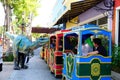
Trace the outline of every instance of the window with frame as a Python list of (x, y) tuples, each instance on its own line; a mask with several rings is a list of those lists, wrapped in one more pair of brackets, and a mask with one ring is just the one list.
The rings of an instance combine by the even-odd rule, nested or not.
[(107, 29), (108, 24), (107, 26), (108, 21), (107, 23), (108, 20), (107, 19), (108, 17), (107, 16), (102, 18), (101, 18), (97, 20), (95, 20), (91, 22), (88, 23), (93, 24), (94, 24), (99, 26), (104, 29)]

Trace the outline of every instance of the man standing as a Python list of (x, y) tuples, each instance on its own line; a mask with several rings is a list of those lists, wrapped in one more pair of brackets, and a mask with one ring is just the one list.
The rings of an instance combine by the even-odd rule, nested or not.
[(0, 73), (2, 70), (3, 60), (2, 57), (3, 59), (3, 54), (2, 51), (3, 53), (2, 41), (0, 38)]

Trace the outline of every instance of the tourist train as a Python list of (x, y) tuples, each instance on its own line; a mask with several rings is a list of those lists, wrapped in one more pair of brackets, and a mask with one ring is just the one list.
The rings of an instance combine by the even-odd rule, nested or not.
[[(62, 80), (111, 80), (111, 43), (111, 32), (107, 30), (103, 29), (96, 25), (91, 24), (87, 24), (82, 26), (72, 28), (67, 31), (62, 32), (58, 33), (53, 33), (55, 34), (50, 35), (50, 38), (47, 56), (47, 62), (49, 66), (51, 72), (55, 74), (55, 76), (62, 76)], [(88, 45), (91, 49), (91, 53), (94, 46), (92, 41), (94, 38), (98, 38), (101, 39), (102, 43), (106, 50), (106, 56), (98, 54), (94, 55), (90, 55), (84, 54), (82, 54), (86, 52), (85, 51), (89, 51), (84, 49), (84, 52), (82, 49), (83, 49), (82, 45), (83, 42)]]

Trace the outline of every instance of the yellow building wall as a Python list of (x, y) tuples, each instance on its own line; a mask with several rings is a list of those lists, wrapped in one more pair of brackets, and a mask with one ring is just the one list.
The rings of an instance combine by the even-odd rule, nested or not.
[(78, 16), (69, 21), (67, 21), (66, 25), (66, 29), (71, 28), (79, 25), (77, 24), (78, 22)]
[(67, 8), (69, 11), (71, 8), (71, 3), (76, 2), (81, 0), (64, 0), (64, 3), (63, 3)]
[[(78, 21), (78, 17), (75, 17), (75, 18), (69, 21), (67, 21), (66, 25), (66, 29), (71, 28), (78, 25), (78, 24), (75, 23)], [(69, 11), (71, 8), (71, 3), (76, 2), (81, 0), (64, 0), (64, 3), (63, 3), (67, 8)]]

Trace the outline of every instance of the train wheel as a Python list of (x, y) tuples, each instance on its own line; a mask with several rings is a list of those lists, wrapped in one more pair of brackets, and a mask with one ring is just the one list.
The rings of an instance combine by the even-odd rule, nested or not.
[(55, 74), (55, 78), (58, 78), (58, 75)]
[(63, 78), (61, 77), (63, 76), (59, 75), (54, 74), (55, 78)]
[(50, 73), (53, 74), (55, 73), (50, 70)]
[(50, 73), (53, 74), (55, 73), (53, 72), (51, 66), (50, 69)]
[(66, 80), (66, 78), (62, 76), (62, 80)]

